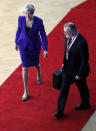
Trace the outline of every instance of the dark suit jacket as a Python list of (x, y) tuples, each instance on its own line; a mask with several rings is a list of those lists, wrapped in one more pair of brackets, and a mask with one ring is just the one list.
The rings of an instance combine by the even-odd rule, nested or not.
[(77, 74), (78, 76), (83, 77), (87, 77), (89, 73), (90, 69), (89, 68), (89, 56), (88, 45), (84, 37), (79, 33), (76, 39), (70, 49), (68, 53), (68, 60), (66, 60), (66, 54), (67, 42), (65, 38), (65, 52), (63, 62), (64, 65), (63, 70), (64, 71), (69, 75), (74, 78)]

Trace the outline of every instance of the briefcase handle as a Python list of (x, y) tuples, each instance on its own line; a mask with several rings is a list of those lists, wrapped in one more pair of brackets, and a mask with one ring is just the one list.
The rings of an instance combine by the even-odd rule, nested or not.
[(62, 68), (58, 69), (61, 71), (62, 71)]

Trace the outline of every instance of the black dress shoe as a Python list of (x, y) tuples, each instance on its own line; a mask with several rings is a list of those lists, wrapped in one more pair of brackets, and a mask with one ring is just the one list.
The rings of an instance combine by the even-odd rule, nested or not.
[(55, 112), (57, 113), (55, 113), (52, 115), (58, 119), (62, 118), (63, 114), (61, 113)]
[(75, 110), (83, 110), (91, 108), (90, 107), (90, 105), (88, 104), (86, 105), (80, 104), (74, 107)]

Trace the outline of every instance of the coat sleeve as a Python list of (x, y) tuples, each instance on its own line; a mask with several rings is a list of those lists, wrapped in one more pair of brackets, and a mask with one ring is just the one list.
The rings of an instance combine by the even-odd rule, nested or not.
[(48, 50), (48, 42), (46, 34), (43, 23), (43, 21), (42, 21), (39, 27), (40, 34), (41, 38), (41, 41), (43, 45), (43, 51), (46, 50)]
[(81, 44), (80, 42), (80, 47), (79, 51), (81, 62), (80, 67), (77, 73), (77, 75), (81, 77), (86, 76), (88, 76), (85, 74), (88, 74), (90, 69), (89, 68), (89, 56), (88, 45), (85, 39)]
[(15, 42), (18, 46), (18, 41), (17, 43), (20, 33), (21, 33), (20, 22), (20, 15), (18, 18), (18, 25), (15, 38)]

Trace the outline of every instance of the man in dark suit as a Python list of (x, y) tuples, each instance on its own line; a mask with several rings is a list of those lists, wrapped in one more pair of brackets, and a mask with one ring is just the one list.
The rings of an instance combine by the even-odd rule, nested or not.
[(81, 99), (81, 103), (75, 107), (73, 108), (76, 110), (81, 110), (90, 108), (89, 94), (89, 90), (87, 85), (86, 78), (89, 74), (90, 69), (89, 68), (89, 58), (88, 45), (84, 37), (78, 32), (77, 31), (76, 25), (73, 23), (69, 22), (64, 25), (64, 33), (66, 37), (65, 40), (65, 52), (63, 62), (62, 68), (63, 70), (62, 78), (62, 82), (60, 94), (58, 99), (58, 103), (57, 112), (53, 115), (57, 118), (61, 118), (63, 116), (63, 112), (65, 107), (68, 95), (70, 86), (73, 83), (75, 83), (77, 86), (79, 90)]

